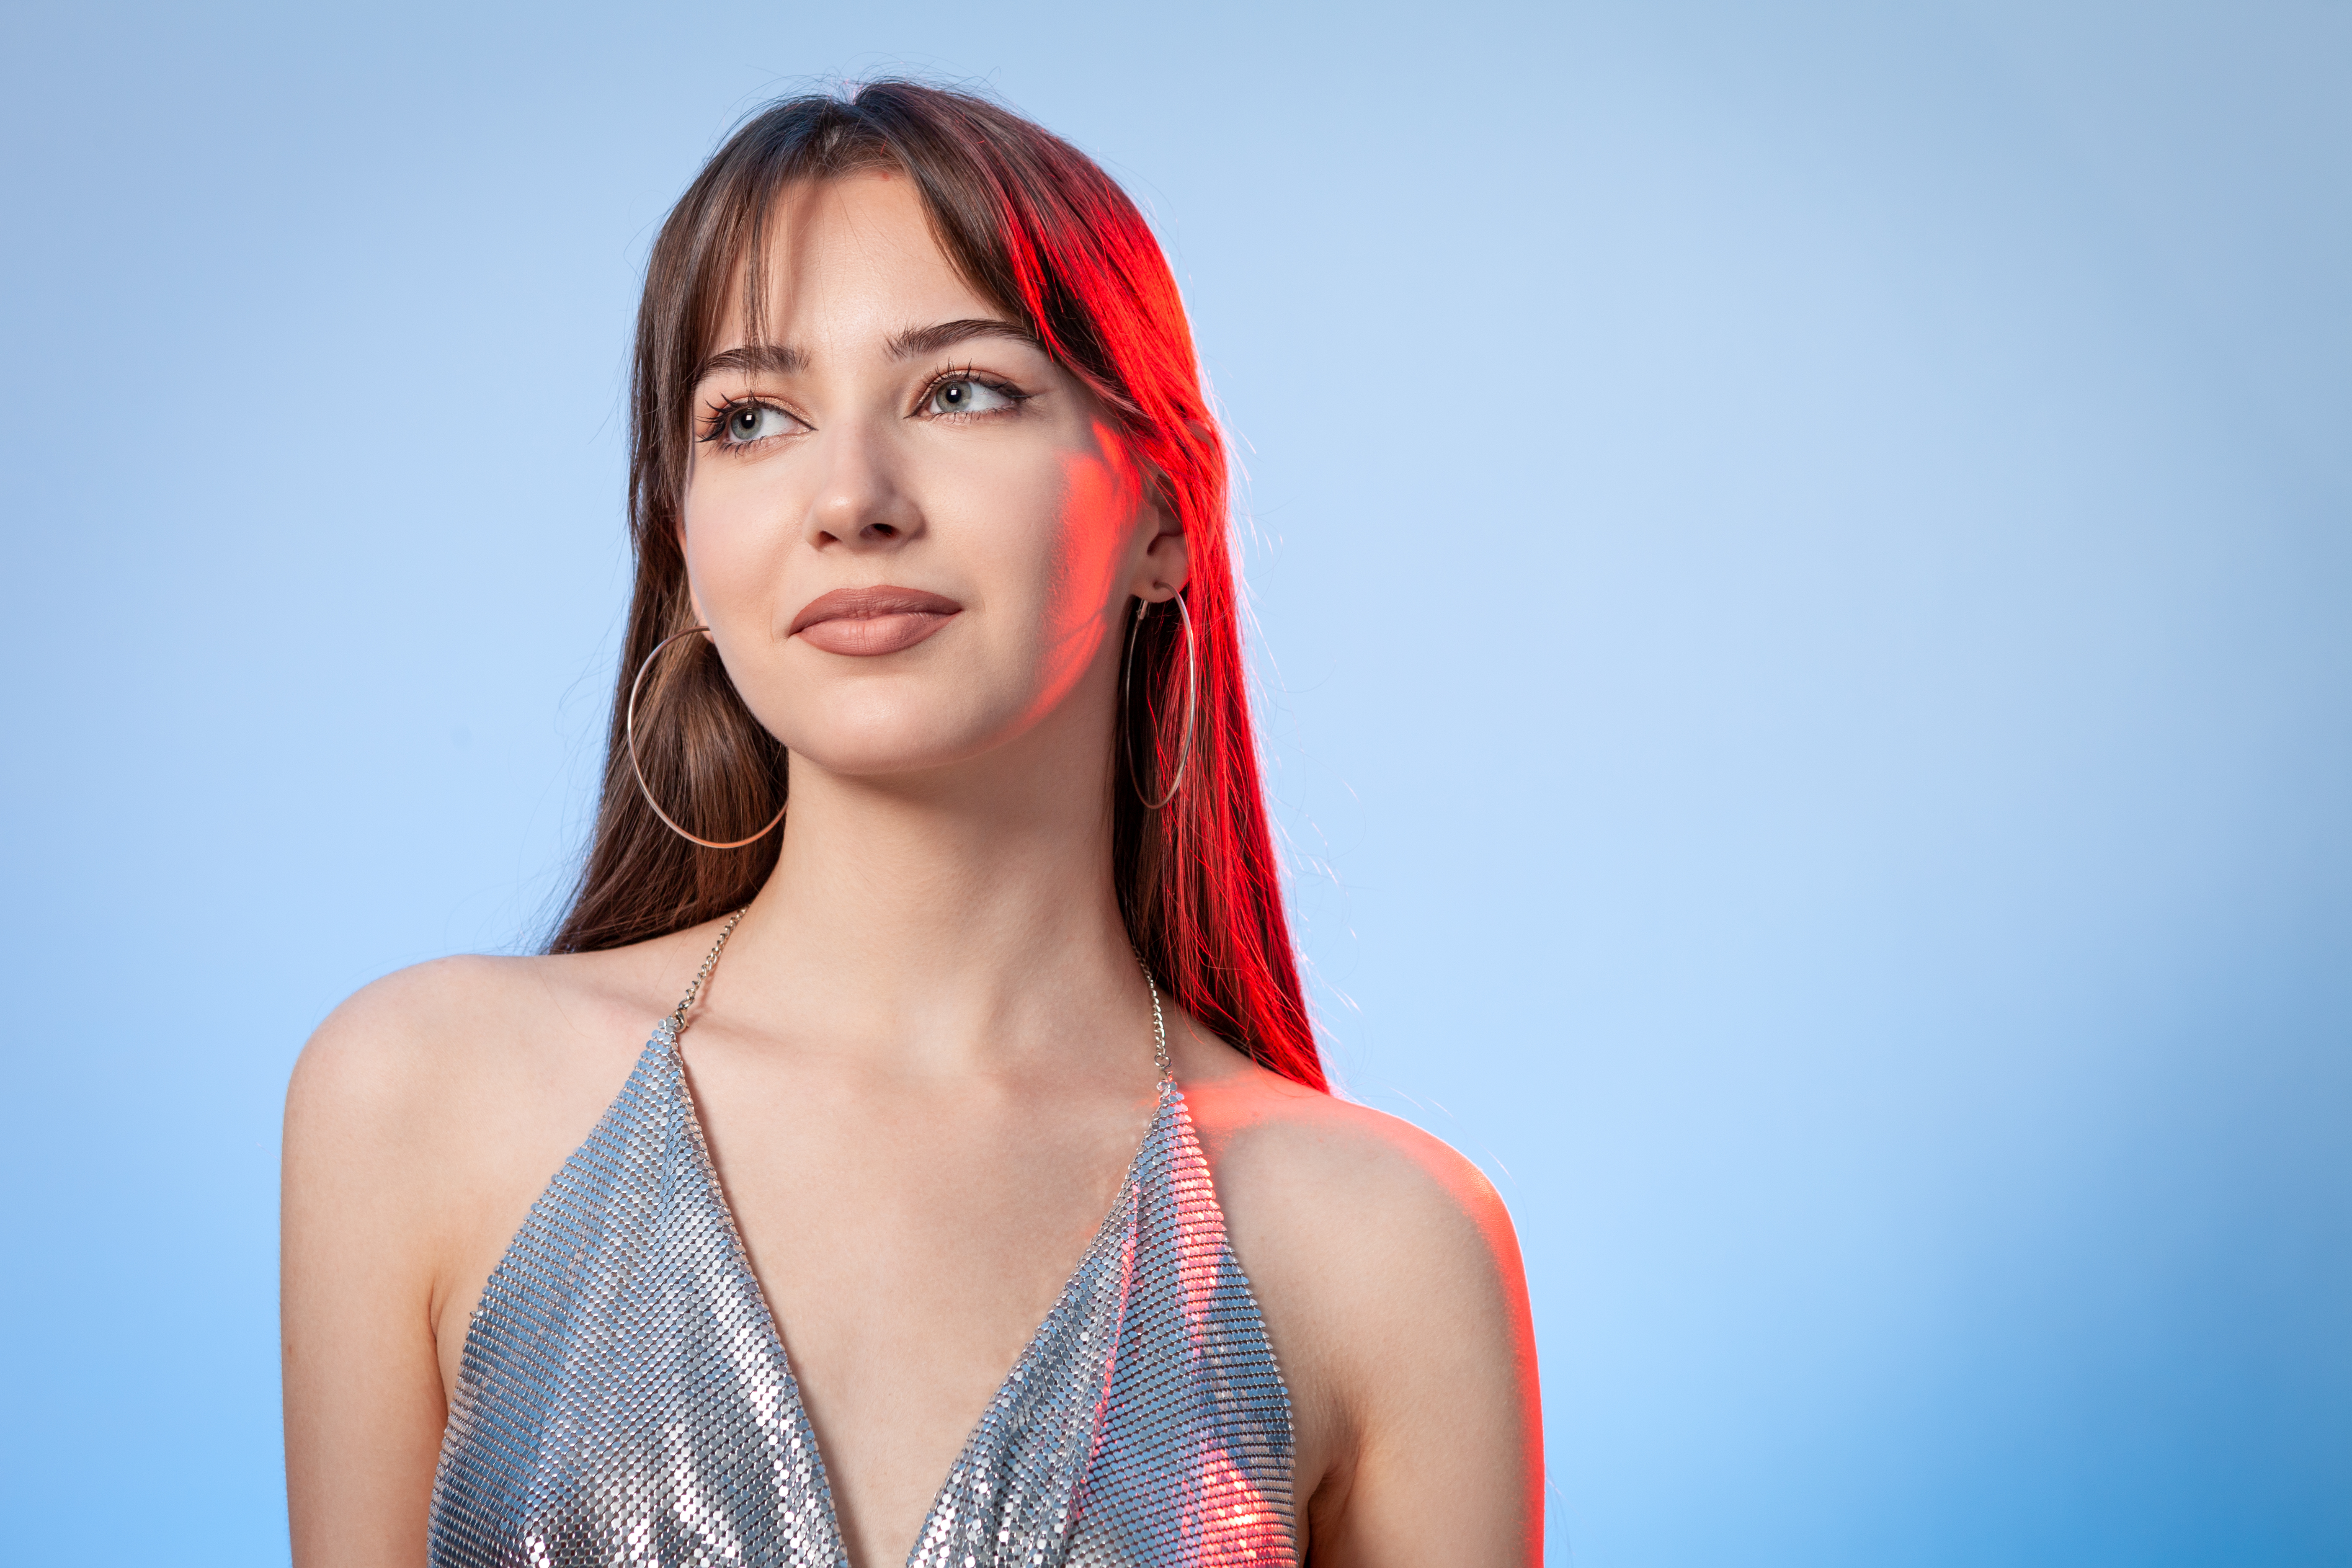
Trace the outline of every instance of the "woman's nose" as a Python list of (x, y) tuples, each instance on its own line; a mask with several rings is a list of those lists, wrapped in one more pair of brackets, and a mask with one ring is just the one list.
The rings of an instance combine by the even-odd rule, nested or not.
[(823, 479), (812, 500), (803, 530), (808, 542), (819, 550), (845, 546), (854, 550), (900, 543), (922, 531), (922, 512), (900, 484), (887, 433), (861, 421), (836, 426), (820, 437), (826, 457)]

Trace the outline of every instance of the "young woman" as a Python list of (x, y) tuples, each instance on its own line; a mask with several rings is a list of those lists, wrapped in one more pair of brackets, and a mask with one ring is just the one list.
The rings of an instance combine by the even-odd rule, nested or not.
[(449, 960), (388, 977), (345, 1004), (306, 1049), (289, 1092), (285, 1167), (284, 1351), (293, 1552), (304, 1568), (372, 1564), (1506, 1564), (1539, 1556), (1541, 1465), (1534, 1357), (1520, 1266), (1505, 1211), (1473, 1167), (1422, 1132), (1328, 1094), (1288, 945), (1245, 705), (1221, 449), (1172, 279), (1139, 214), (1097, 165), (1035, 126), (976, 98), (889, 81), (770, 107), (720, 150), (670, 216), (651, 257), (635, 349), (631, 505), (638, 567), (601, 813), (582, 887), (545, 957)]

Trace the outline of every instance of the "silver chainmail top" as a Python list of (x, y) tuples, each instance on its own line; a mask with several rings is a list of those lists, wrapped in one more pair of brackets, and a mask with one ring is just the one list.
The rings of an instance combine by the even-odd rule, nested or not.
[[(740, 1239), (695, 1112), (674, 1016), (662, 1022), (597, 1128), (555, 1174), (487, 1284), (468, 1331), (431, 1501), (430, 1555), (436, 1568), (643, 1568), (749, 1564), (847, 1566), (823, 1461), (781, 1337)], [(1163, 1075), (1156, 1116), (1093, 1243), (950, 1468), (908, 1559), (909, 1568), (1294, 1564), (1290, 1402), (1249, 1285), (1227, 1243), (1222, 1213), (1180, 1088)]]

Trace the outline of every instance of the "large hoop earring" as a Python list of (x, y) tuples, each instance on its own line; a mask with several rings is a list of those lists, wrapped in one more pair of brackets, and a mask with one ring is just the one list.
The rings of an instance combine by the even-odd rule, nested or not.
[[(1146, 809), (1157, 811), (1171, 803), (1180, 788), (1189, 764), (1197, 711), (1198, 671), (1194, 633), (1181, 593), (1171, 599), (1180, 616), (1183, 630), (1187, 662), (1186, 709), (1177, 767), (1168, 788), (1157, 802), (1145, 795), (1134, 763), (1131, 731), (1129, 745), (1131, 786)], [(1132, 713), (1131, 681), (1135, 650), (1143, 620), (1150, 606), (1150, 601), (1140, 601), (1132, 624), (1122, 676), (1122, 710)]]
[(672, 644), (709, 628), (699, 624), (664, 639), (646, 656), (632, 682), (625, 712), (625, 738), (634, 773), (645, 800), (661, 822), (674, 832), (696, 845), (711, 849), (731, 849), (748, 846), (767, 836), (784, 817), (786, 807), (782, 807), (766, 826), (750, 837), (730, 842), (711, 841), (695, 835), (675, 821), (656, 800), (644, 774), (635, 746), (634, 725), (635, 709), (644, 679), (658, 655)]

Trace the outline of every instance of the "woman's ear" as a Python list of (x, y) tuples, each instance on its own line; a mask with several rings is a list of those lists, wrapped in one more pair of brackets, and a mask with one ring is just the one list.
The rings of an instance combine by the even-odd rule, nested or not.
[(1134, 595), (1150, 602), (1162, 602), (1181, 593), (1189, 579), (1190, 563), (1189, 547), (1180, 517), (1167, 502), (1162, 486), (1155, 482), (1139, 520), (1143, 523), (1143, 553), (1129, 590)]

